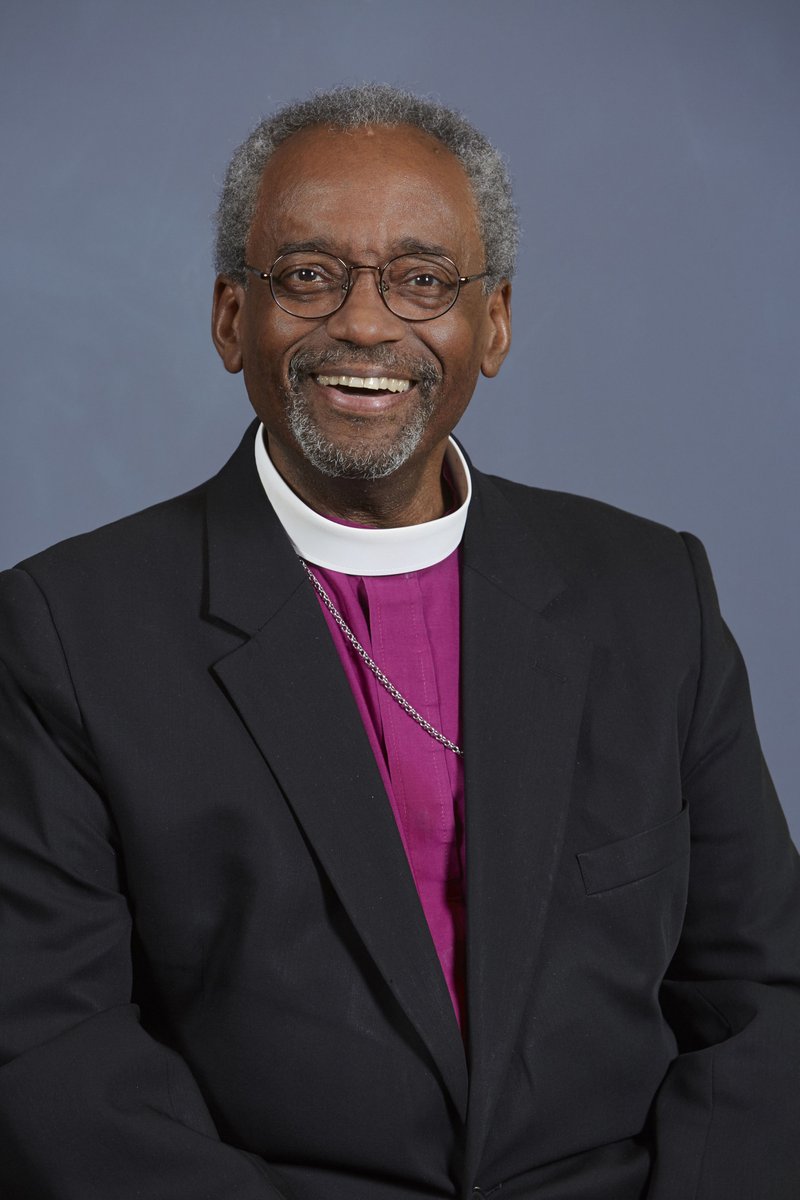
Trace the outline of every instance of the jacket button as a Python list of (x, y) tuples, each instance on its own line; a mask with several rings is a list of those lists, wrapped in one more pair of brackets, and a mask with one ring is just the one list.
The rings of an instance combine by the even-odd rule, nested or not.
[(484, 1194), (481, 1188), (477, 1186), (474, 1186), (472, 1192), (473, 1190), (473, 1195), (477, 1200), (481, 1200)]

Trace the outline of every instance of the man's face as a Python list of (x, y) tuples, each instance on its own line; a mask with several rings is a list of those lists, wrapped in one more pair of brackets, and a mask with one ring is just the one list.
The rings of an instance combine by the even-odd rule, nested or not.
[[(427, 322), (408, 322), (388, 311), (378, 292), (376, 271), (356, 271), (345, 304), (328, 317), (310, 320), (287, 314), (272, 299), (268, 283), (253, 277), (246, 289), (218, 279), (215, 296), (215, 341), (228, 370), (243, 370), (250, 402), (267, 430), (273, 457), (289, 478), (312, 467), (323, 474), (370, 479), (387, 477), (408, 463), (423, 465), (439, 456), (473, 392), (479, 370), (493, 376), (507, 352), (509, 336), (509, 289), (506, 285), (485, 296), (480, 280), (463, 286), (455, 306), (442, 316)], [(276, 151), (265, 169), (247, 247), (247, 263), (267, 272), (278, 256), (298, 248), (330, 253), (350, 264), (382, 265), (397, 255), (417, 250), (449, 256), (464, 276), (484, 270), (484, 253), (469, 183), (460, 163), (441, 144), (414, 128), (377, 128), (344, 132), (315, 128), (293, 136)], [(352, 379), (390, 379), (390, 388), (352, 387)]]

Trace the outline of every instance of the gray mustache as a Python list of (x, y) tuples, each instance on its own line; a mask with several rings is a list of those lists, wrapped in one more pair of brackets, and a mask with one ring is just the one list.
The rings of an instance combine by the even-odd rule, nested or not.
[(299, 350), (292, 357), (289, 364), (289, 377), (293, 386), (298, 384), (303, 377), (321, 374), (336, 374), (331, 369), (344, 364), (366, 368), (372, 373), (388, 376), (410, 377), (416, 380), (421, 391), (426, 395), (441, 381), (441, 372), (429, 360), (397, 355), (389, 349), (378, 346), (370, 348), (341, 346), (322, 352)]

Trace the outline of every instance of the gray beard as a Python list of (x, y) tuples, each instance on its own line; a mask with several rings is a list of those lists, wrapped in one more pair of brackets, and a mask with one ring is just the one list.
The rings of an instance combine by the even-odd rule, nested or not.
[[(439, 373), (429, 362), (402, 363), (374, 349), (361, 357), (352, 350), (346, 353), (312, 357), (303, 351), (295, 355), (289, 367), (289, 388), (286, 394), (286, 416), (289, 427), (305, 458), (322, 474), (329, 477), (350, 478), (371, 481), (387, 477), (407, 462), (419, 445), (435, 407), (434, 390), (440, 379)], [(303, 378), (311, 374), (333, 373), (337, 357), (350, 363), (363, 357), (363, 365), (373, 367), (383, 375), (410, 375), (417, 379), (418, 403), (407, 421), (399, 426), (391, 443), (381, 447), (343, 447), (330, 441), (318, 427), (300, 386)], [(353, 427), (358, 429), (358, 418), (353, 418)]]

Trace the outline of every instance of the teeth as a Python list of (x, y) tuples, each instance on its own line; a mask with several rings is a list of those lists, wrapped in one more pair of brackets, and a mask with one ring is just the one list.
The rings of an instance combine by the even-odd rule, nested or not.
[(316, 382), (321, 386), (330, 386), (345, 387), (375, 390), (387, 390), (391, 392), (406, 392), (411, 386), (411, 380), (386, 377), (362, 377), (339, 375), (317, 375)]

